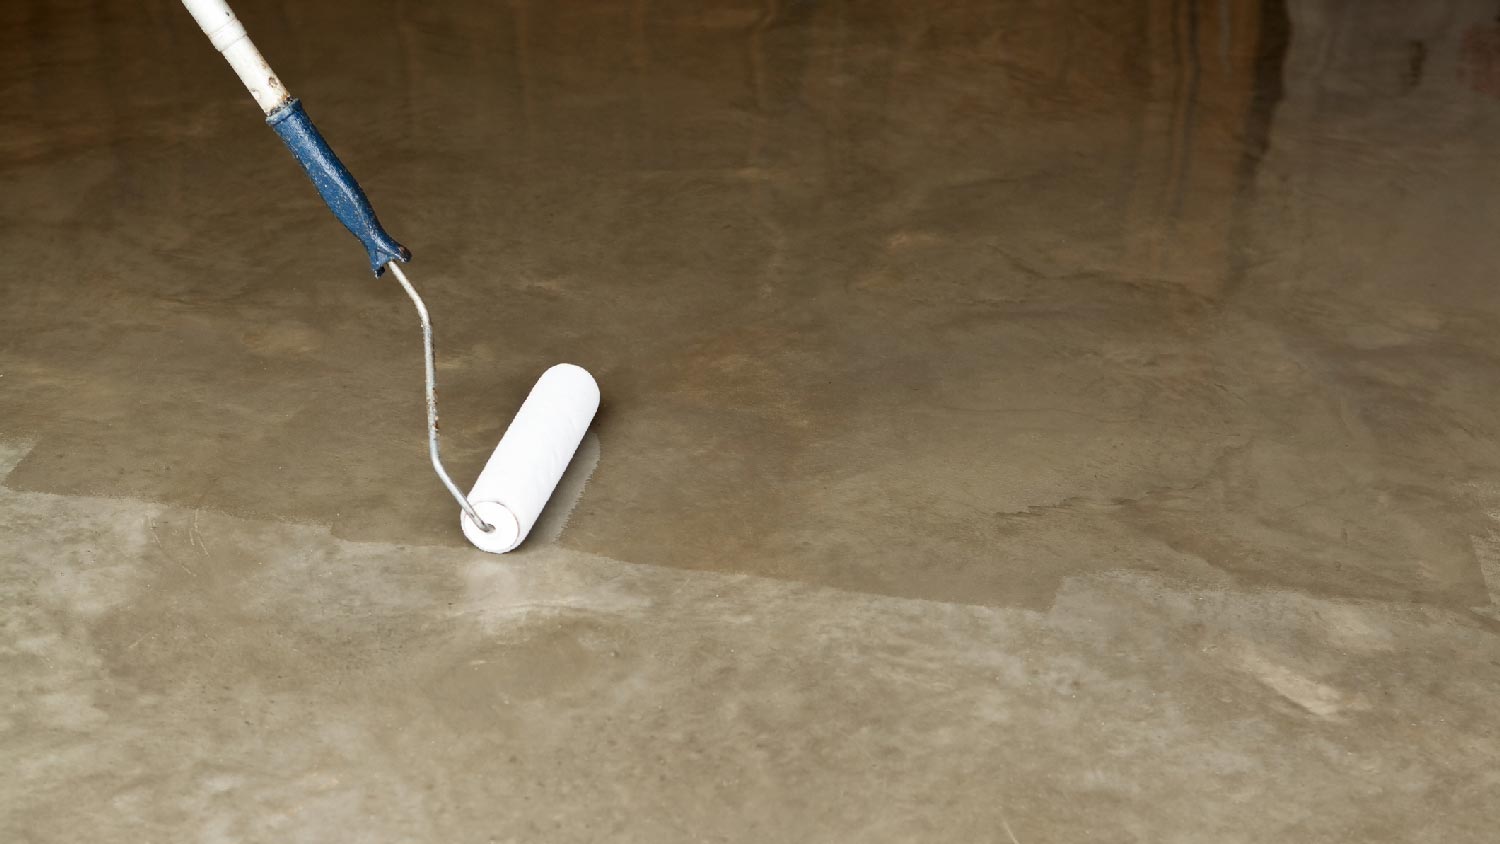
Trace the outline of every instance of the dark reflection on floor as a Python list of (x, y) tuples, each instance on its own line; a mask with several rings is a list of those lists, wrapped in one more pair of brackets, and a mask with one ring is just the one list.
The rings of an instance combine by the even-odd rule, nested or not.
[[(474, 473), (534, 374), (559, 358), (593, 367), (606, 389), (599, 468), (565, 541), (618, 558), (756, 573), (899, 595), (1044, 606), (1063, 576), (1121, 562), (1084, 543), (1143, 532), (1240, 577), (1336, 594), (1465, 602), (1481, 580), (1460, 524), (1481, 516), (1452, 490), (1488, 465), (1488, 344), (1471, 269), (1486, 248), (1450, 195), (1484, 165), (1482, 132), (1441, 129), (1488, 125), (1491, 102), (1443, 71), (1415, 79), (1409, 44), (1423, 45), (1423, 66), (1459, 60), (1461, 15), (1361, 15), (1335, 2), (1289, 14), (1282, 3), (948, 4), (515, 4), (494, 8), (376, 4), (357, 13), (292, 3), (248, 4), (242, 15), (418, 257), (412, 269), (438, 317), (449, 448), (459, 477)], [(259, 517), (328, 525), (347, 538), (459, 545), (449, 503), (423, 469), (416, 336), (397, 289), (360, 274), (357, 255), (174, 4), (158, 1), (128, 15), (107, 4), (12, 4), (5, 31), (7, 227), (5, 416), (13, 433), (43, 442), (8, 479), (14, 489), (127, 496)]]

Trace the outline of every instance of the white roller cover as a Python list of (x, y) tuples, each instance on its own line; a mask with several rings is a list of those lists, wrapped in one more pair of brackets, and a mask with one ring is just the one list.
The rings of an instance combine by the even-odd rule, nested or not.
[(601, 398), (597, 384), (587, 371), (573, 364), (558, 364), (545, 372), (529, 394), (467, 496), (475, 511), (496, 530), (485, 534), (466, 515), (460, 514), (461, 527), (466, 537), (479, 549), (500, 554), (514, 549), (529, 533), (568, 465), (597, 410)]
[(218, 51), (222, 54), (267, 116), (290, 100), (290, 95), (250, 39), (244, 27), (237, 19), (225, 0), (183, 0), (183, 4)]

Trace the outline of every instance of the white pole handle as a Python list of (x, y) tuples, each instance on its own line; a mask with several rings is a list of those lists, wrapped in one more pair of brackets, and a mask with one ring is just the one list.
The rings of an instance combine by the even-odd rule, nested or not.
[(183, 4), (218, 51), (223, 55), (265, 114), (270, 115), (291, 100), (291, 96), (250, 39), (245, 29), (224, 0), (182, 0)]

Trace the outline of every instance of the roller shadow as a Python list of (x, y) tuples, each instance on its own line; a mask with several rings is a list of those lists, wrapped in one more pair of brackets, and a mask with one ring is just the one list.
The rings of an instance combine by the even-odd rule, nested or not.
[(530, 534), (517, 550), (531, 549), (557, 544), (569, 520), (598, 464), (600, 456), (600, 446), (597, 434), (591, 428), (585, 435), (556, 488), (541, 512)]

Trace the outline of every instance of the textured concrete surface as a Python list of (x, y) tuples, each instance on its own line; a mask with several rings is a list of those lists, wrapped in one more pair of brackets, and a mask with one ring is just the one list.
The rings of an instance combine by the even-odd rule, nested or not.
[(1291, 2), (710, 2), (310, 3), (240, 0), (239, 14), (405, 243), (437, 321), (445, 430), (455, 476), (472, 479), (534, 377), (560, 359), (595, 371), (606, 406), (543, 527), (518, 553), (498, 558), (468, 548), (423, 450), (418, 329), (397, 286), (369, 278), (358, 246), (331, 219), (238, 85), (177, 4), (21, 0), (0, 13), (0, 654), (0, 841), (785, 841), (1494, 842), (1500, 831), (1500, 299), (1499, 295), (1500, 31), (1492, 2)]

